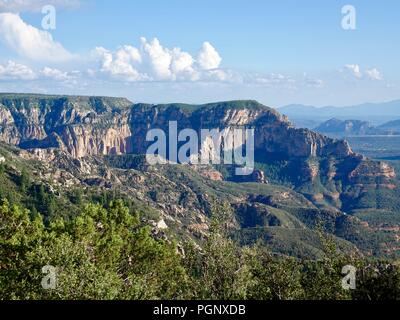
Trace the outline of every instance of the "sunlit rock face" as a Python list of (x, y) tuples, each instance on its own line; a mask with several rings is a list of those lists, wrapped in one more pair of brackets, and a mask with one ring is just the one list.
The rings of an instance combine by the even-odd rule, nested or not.
[[(168, 135), (170, 121), (177, 121), (178, 131), (189, 128), (193, 129), (201, 136), (200, 129), (217, 129), (221, 131), (220, 142), (226, 138), (225, 133), (236, 128), (254, 128), (254, 140), (256, 161), (267, 162), (271, 159), (280, 159), (296, 173), (296, 177), (289, 175), (288, 179), (292, 179), (294, 184), (300, 185), (309, 182), (313, 183), (321, 179), (325, 181), (342, 181), (342, 186), (346, 184), (354, 184), (359, 186), (376, 185), (388, 188), (394, 188), (395, 171), (386, 164), (372, 161), (354, 153), (346, 141), (333, 139), (306, 129), (295, 129), (287, 118), (276, 111), (255, 101), (236, 101), (215, 103), (201, 106), (178, 104), (160, 105), (134, 104), (122, 98), (42, 96), (38, 95), (0, 95), (0, 141), (19, 146), (25, 149), (39, 149), (58, 148), (78, 159), (87, 156), (117, 155), (130, 153), (145, 154), (150, 142), (146, 141), (146, 134), (151, 129), (162, 129)], [(210, 152), (213, 143), (211, 139), (206, 139), (199, 146), (199, 152)], [(259, 170), (257, 181), (268, 181), (269, 177)], [(343, 191), (336, 188), (326, 193), (330, 196)], [(218, 180), (223, 178), (215, 173), (210, 178)], [(234, 141), (234, 146), (240, 142)]]

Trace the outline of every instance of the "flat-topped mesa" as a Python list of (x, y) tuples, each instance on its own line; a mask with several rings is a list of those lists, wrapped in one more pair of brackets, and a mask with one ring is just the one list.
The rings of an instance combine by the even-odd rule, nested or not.
[(265, 150), (270, 153), (277, 153), (285, 155), (288, 157), (326, 157), (333, 156), (343, 158), (354, 154), (347, 141), (333, 139), (314, 132), (307, 129), (297, 129), (287, 122), (263, 123), (263, 121), (258, 120), (256, 125), (255, 144), (257, 149)]
[[(343, 181), (343, 185), (349, 182), (351, 172), (361, 181), (371, 181), (363, 176), (366, 171), (356, 169), (366, 161), (362, 156), (353, 152), (347, 141), (334, 139), (306, 129), (297, 129), (289, 122), (288, 118), (282, 115), (275, 110), (254, 101), (232, 101), (201, 105), (182, 105), (178, 104), (160, 105), (134, 105), (131, 112), (130, 119), (133, 141), (131, 145), (135, 153), (145, 153), (147, 145), (145, 137), (148, 130), (154, 128), (159, 128), (168, 133), (168, 121), (177, 121), (179, 130), (190, 128), (197, 130), (242, 126), (255, 128), (255, 137), (256, 159), (262, 162), (269, 158), (277, 158), (282, 159), (296, 168), (296, 174), (302, 177), (292, 177), (295, 186), (309, 181), (312, 182), (320, 176), (329, 182), (338, 179)], [(376, 173), (377, 185), (392, 186), (392, 177), (385, 174), (387, 170), (380, 166), (374, 165), (372, 170)], [(308, 162), (309, 158), (317, 158), (313, 163)]]
[[(308, 173), (304, 176), (315, 179), (322, 171), (319, 164), (309, 165), (306, 159), (311, 158), (336, 159), (332, 162), (346, 161), (346, 173), (341, 169), (340, 176), (348, 176), (363, 160), (361, 156), (354, 154), (346, 141), (333, 139), (306, 129), (296, 129), (287, 118), (274, 109), (251, 100), (221, 102), (202, 105), (174, 104), (155, 105), (145, 104), (132, 104), (129, 100), (122, 98), (65, 96), (24, 95), (0, 94), (0, 140), (26, 149), (45, 148), (59, 148), (78, 158), (93, 155), (123, 154), (128, 153), (145, 154), (149, 144), (146, 140), (146, 135), (149, 129), (158, 128), (168, 132), (169, 121), (177, 121), (179, 130), (189, 128), (196, 130), (235, 127), (255, 127), (255, 138), (256, 158), (279, 157), (288, 161), (304, 159), (298, 170)], [(325, 173), (332, 179), (339, 174), (332, 168)], [(377, 166), (373, 166), (378, 176), (387, 169)], [(362, 175), (365, 170), (358, 170), (357, 172)]]
[(196, 130), (234, 127), (240, 126), (255, 128), (255, 149), (269, 153), (283, 153), (290, 157), (328, 156), (337, 153), (338, 156), (343, 157), (354, 154), (346, 141), (332, 139), (306, 129), (295, 129), (286, 116), (280, 114), (276, 110), (263, 105), (255, 101), (232, 101), (201, 105), (181, 105), (177, 104), (161, 105), (150, 105), (138, 104), (133, 106), (131, 116), (131, 126), (133, 134), (135, 153), (144, 153), (146, 149), (145, 135), (148, 129), (159, 128), (168, 132), (168, 121), (177, 121), (179, 131), (189, 127)]
[(168, 133), (169, 127), (170, 121), (177, 121), (178, 131), (189, 128), (196, 130), (199, 134), (201, 129), (223, 129), (231, 127), (247, 127), (254, 126), (254, 122), (263, 115), (270, 115), (274, 122), (279, 121), (285, 121), (285, 118), (273, 109), (264, 106), (254, 101), (231, 101), (200, 105), (171, 104), (163, 105), (156, 105), (136, 104), (132, 108), (130, 119), (132, 134), (134, 153), (145, 153), (148, 145), (146, 141), (146, 134), (149, 129), (161, 129)]
[(145, 134), (149, 128), (161, 128), (167, 130), (169, 121), (177, 121), (180, 128), (192, 128), (196, 130), (203, 128), (218, 128), (236, 126), (254, 126), (256, 131), (255, 140), (256, 148), (273, 153), (284, 153), (290, 156), (299, 157), (336, 155), (341, 157), (353, 154), (349, 146), (345, 141), (331, 139), (305, 129), (295, 129), (286, 117), (274, 110), (255, 101), (235, 101), (196, 105), (175, 104), (161, 105), (133, 104), (124, 98), (90, 97), (1, 94), (0, 99), (0, 140), (12, 144), (28, 148), (60, 147), (66, 150), (76, 157), (82, 157), (88, 155), (103, 155), (113, 153), (144, 153), (146, 147)]

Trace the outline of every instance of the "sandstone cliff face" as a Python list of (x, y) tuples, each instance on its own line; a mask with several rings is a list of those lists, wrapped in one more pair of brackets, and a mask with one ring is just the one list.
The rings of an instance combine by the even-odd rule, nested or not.
[(290, 157), (322, 157), (333, 156), (342, 158), (354, 154), (347, 142), (342, 140), (335, 140), (311, 131), (307, 129), (296, 129), (287, 121), (283, 121), (279, 118), (270, 120), (264, 116), (255, 121), (254, 125), (256, 126), (255, 142), (256, 148), (273, 153), (280, 153)]
[(0, 96), (0, 141), (32, 148), (38, 147), (43, 148), (56, 145), (77, 157), (88, 155), (100, 155), (126, 153), (143, 153), (147, 150), (146, 134), (150, 128), (160, 128), (168, 132), (168, 121), (177, 121), (179, 130), (186, 128), (192, 128), (198, 131), (203, 128), (212, 129), (216, 128), (251, 127), (256, 129), (255, 140), (256, 148), (273, 153), (283, 153), (290, 157), (326, 156), (332, 155), (343, 157), (353, 154), (346, 142), (333, 140), (308, 130), (293, 128), (288, 120), (274, 110), (252, 101), (244, 102), (220, 103), (206, 105), (200, 108), (190, 107), (185, 108), (179, 105), (168, 105), (154, 106), (141, 104), (131, 105), (125, 99), (100, 98), (48, 97), (42, 96), (6, 98)]
[[(173, 104), (169, 105), (160, 105), (132, 104), (127, 99), (88, 97), (64, 97), (13, 95), (0, 95), (0, 141), (19, 146), (26, 149), (45, 148), (57, 148), (67, 152), (75, 158), (82, 158), (86, 156), (121, 154), (131, 153), (144, 154), (149, 144), (146, 140), (148, 129), (159, 128), (167, 132), (169, 121), (177, 121), (178, 130), (189, 128), (199, 131), (205, 129), (245, 127), (255, 129), (255, 138), (256, 158), (267, 159), (277, 157), (292, 165), (299, 176), (296, 183), (314, 182), (319, 177), (325, 177), (329, 180), (340, 180), (344, 183), (373, 184), (393, 187), (394, 171), (389, 166), (370, 161), (354, 153), (346, 141), (332, 139), (306, 129), (295, 129), (286, 117), (273, 110), (254, 101), (237, 101), (217, 103), (199, 106)], [(308, 163), (309, 158), (317, 159), (313, 164)], [(261, 180), (268, 180), (268, 175)]]
[(293, 127), (286, 117), (281, 115), (273, 109), (264, 106), (256, 102), (250, 101), (242, 106), (241, 102), (221, 103), (206, 105), (194, 110), (186, 110), (180, 106), (174, 105), (163, 106), (137, 105), (133, 106), (131, 117), (132, 130), (134, 142), (134, 148), (137, 153), (144, 153), (146, 149), (145, 135), (148, 129), (155, 128), (161, 128), (168, 133), (168, 121), (177, 121), (179, 130), (190, 128), (200, 131), (200, 129), (221, 129), (239, 127), (255, 128), (255, 148), (265, 152), (284, 154), (288, 157), (332, 156), (344, 157), (354, 154), (347, 142), (332, 139), (306, 129), (297, 129)]
[(81, 125), (67, 126), (60, 129), (58, 133), (62, 143), (60, 143), (59, 148), (67, 151), (76, 158), (81, 158), (88, 155), (99, 155), (122, 154), (131, 153), (131, 131), (129, 126), (125, 123), (119, 125), (115, 125), (103, 128), (99, 128), (88, 125)]
[(0, 140), (10, 144), (18, 144), (20, 140), (20, 135), (14, 121), (14, 119), (10, 111), (5, 107), (1, 105), (0, 106)]
[(7, 143), (21, 146), (23, 148), (59, 148), (67, 151), (75, 157), (79, 158), (88, 155), (100, 155), (126, 153), (131, 151), (130, 141), (131, 133), (128, 123), (130, 102), (124, 99), (112, 98), (66, 97), (30, 96), (15, 96), (1, 95), (0, 100), (0, 140)]

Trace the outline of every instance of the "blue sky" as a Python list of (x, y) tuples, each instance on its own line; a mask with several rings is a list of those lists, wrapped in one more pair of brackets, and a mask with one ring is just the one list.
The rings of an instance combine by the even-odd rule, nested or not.
[[(210, 1), (156, 0), (142, 1), (122, 0), (110, 1), (78, 0), (0, 0), (0, 91), (23, 91), (49, 93), (112, 95), (125, 96), (135, 101), (156, 102), (183, 102), (200, 103), (219, 100), (256, 99), (268, 105), (277, 106), (293, 103), (320, 105), (342, 105), (398, 99), (400, 80), (400, 43), (398, 39), (400, 32), (400, 2), (396, 0), (376, 1), (327, 1), (307, 0), (303, 1), (229, 0)], [(56, 9), (56, 30), (42, 30), (41, 7), (46, 4), (53, 4)], [(356, 30), (343, 30), (341, 8), (348, 3), (356, 8)]]

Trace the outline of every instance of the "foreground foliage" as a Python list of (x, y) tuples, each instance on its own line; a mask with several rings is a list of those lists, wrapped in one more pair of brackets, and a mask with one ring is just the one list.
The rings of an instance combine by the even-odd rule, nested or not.
[[(179, 245), (166, 236), (143, 224), (137, 212), (125, 206), (119, 199), (107, 205), (89, 204), (71, 219), (60, 218), (45, 223), (41, 215), (3, 201), (0, 207), (0, 299), (226, 299), (277, 299), (400, 299), (400, 268), (392, 263), (366, 261), (339, 254), (327, 236), (321, 236), (325, 249), (325, 258), (319, 261), (304, 261), (290, 257), (274, 255), (261, 244), (250, 247), (239, 247), (233, 240), (229, 239), (223, 222), (229, 212), (223, 208), (217, 212), (209, 236), (202, 245), (201, 249), (191, 241)], [(344, 290), (341, 285), (342, 267), (349, 263), (357, 268), (357, 290)], [(54, 266), (56, 270), (56, 289), (44, 289), (41, 284), (43, 277), (42, 268), (47, 265)]]

